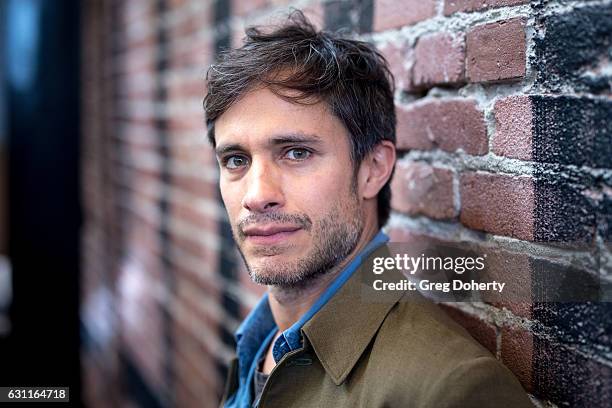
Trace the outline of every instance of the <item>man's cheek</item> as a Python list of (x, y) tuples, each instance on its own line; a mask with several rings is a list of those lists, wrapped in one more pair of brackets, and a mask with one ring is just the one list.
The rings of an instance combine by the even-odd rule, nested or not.
[(236, 191), (224, 183), (220, 183), (220, 192), (223, 203), (226, 211), (231, 221), (235, 218), (234, 217), (239, 210), (235, 207), (240, 205), (240, 200)]

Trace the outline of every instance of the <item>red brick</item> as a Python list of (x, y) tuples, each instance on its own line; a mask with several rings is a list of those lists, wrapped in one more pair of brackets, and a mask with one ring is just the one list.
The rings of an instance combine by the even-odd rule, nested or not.
[(426, 235), (420, 232), (415, 231), (404, 228), (394, 227), (390, 227), (387, 234), (390, 238), (390, 242), (399, 243), (411, 244), (433, 240), (435, 240), (435, 238)]
[(533, 334), (526, 329), (519, 327), (503, 327), (501, 335), (501, 360), (514, 374), (528, 392), (533, 391), (533, 371), (534, 341)]
[(450, 15), (456, 12), (470, 12), (498, 7), (510, 6), (528, 3), (529, 0), (445, 0), (444, 5), (444, 15)]
[(437, 1), (433, 0), (405, 0), (400, 6), (397, 1), (389, 0), (375, 0), (374, 5), (374, 16), (373, 27), (374, 31), (380, 31), (399, 28), (406, 25), (410, 25), (430, 18), (436, 16), (436, 6)]
[(479, 275), (480, 281), (485, 282), (497, 281), (505, 284), (504, 288), (502, 293), (492, 292), (488, 292), (484, 294), (482, 300), (499, 308), (506, 308), (514, 314), (518, 316), (530, 319), (532, 317), (533, 299), (532, 287), (533, 285), (533, 270), (530, 255), (486, 247), (478, 249), (478, 254), (485, 257), (485, 268)]
[(245, 32), (245, 28), (240, 22), (236, 22), (238, 23), (232, 25), (231, 32), (231, 48), (239, 48), (244, 44), (244, 40), (246, 36)]
[(256, 10), (264, 7), (269, 4), (269, 0), (231, 0), (230, 9), (233, 15), (242, 16), (252, 13)]
[(454, 36), (448, 33), (437, 33), (419, 38), (415, 48), (415, 63), (413, 71), (413, 84), (418, 87), (425, 87), (438, 84), (453, 84), (462, 82), (464, 78), (465, 40), (463, 35)]
[(445, 304), (440, 304), (441, 308), (454, 320), (462, 326), (482, 345), (486, 348), (495, 356), (497, 352), (497, 331), (495, 326), (482, 320), (476, 316), (464, 312), (452, 306)]
[(152, 19), (155, 13), (155, 3), (144, 0), (130, 0), (132, 1), (123, 2), (120, 12), (118, 14), (118, 20), (115, 22), (121, 25), (128, 25), (134, 23), (135, 21), (139, 21)]
[(532, 104), (529, 96), (523, 95), (506, 97), (495, 102), (495, 110), (496, 130), (492, 140), (492, 151), (497, 155), (524, 160), (532, 160), (532, 125), (533, 121), (532, 108)]
[(528, 240), (534, 240), (535, 197), (534, 192), (534, 183), (532, 178), (524, 176), (519, 177), (479, 172), (468, 172), (461, 175), (460, 184), (461, 207), (460, 214), (460, 221), (469, 228), (486, 231), (490, 233)]
[(424, 163), (414, 163), (398, 163), (392, 183), (392, 206), (395, 210), (413, 215), (423, 215), (437, 219), (446, 219), (456, 217), (456, 212), (454, 205), (453, 180), (453, 174), (451, 170), (439, 168), (435, 168)]
[(427, 150), (437, 148), (451, 152), (462, 149), (467, 153), (474, 155), (484, 155), (488, 149), (487, 135), (483, 112), (479, 110), (475, 102), (467, 99), (433, 99), (407, 107), (397, 107), (397, 125), (398, 149), (416, 149)]
[(413, 90), (411, 78), (412, 77), (413, 49), (404, 41), (400, 41), (398, 42), (391, 42), (379, 47), (380, 52), (382, 53), (387, 61), (391, 71), (394, 77), (396, 89), (407, 91)]
[[(171, 47), (170, 52), (170, 60), (169, 69), (175, 70), (184, 69), (190, 70), (196, 68), (200, 69), (211, 64), (213, 62), (214, 52), (213, 38), (207, 37), (200, 41), (190, 39), (189, 47)], [(201, 89), (202, 87), (201, 95), (205, 93), (205, 89), (204, 80), (202, 79)]]
[(325, 26), (325, 18), (324, 1), (311, 1), (310, 3), (302, 8), (302, 10), (305, 15), (313, 25), (319, 29), (323, 29)]
[(526, 22), (521, 17), (478, 26), (469, 31), (467, 35), (467, 77), (470, 82), (478, 82), (497, 81), (520, 78), (524, 77), (526, 68), (526, 43), (524, 27)]

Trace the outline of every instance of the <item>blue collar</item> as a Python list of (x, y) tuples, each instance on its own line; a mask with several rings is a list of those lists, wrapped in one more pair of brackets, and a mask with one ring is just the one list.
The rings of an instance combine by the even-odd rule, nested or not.
[[(239, 362), (239, 375), (240, 383), (238, 391), (228, 402), (228, 406), (249, 406), (251, 398), (251, 383), (257, 363), (263, 354), (278, 329), (272, 315), (268, 300), (268, 293), (265, 293), (237, 330), (235, 334), (237, 346), (237, 355)], [(380, 230), (362, 251), (358, 253), (331, 283), (307, 312), (295, 323), (281, 334), (275, 342), (272, 350), (274, 359), (277, 364), (285, 354), (302, 347), (301, 328), (307, 322), (325, 305), (350, 277), (368, 255), (389, 240), (388, 236)]]

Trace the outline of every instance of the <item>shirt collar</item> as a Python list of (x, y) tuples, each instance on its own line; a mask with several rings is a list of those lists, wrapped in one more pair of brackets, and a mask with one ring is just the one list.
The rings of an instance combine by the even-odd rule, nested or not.
[[(373, 274), (370, 261), (372, 256), (358, 269), (327, 304), (303, 326), (302, 331), (312, 347), (317, 357), (330, 377), (336, 385), (342, 384), (355, 365), (382, 324), (390, 310), (404, 295), (406, 291), (394, 291), (378, 292), (373, 289), (372, 282), (380, 277)], [(399, 281), (406, 278), (397, 270), (386, 271), (384, 280)], [(376, 256), (390, 256), (387, 246), (376, 252)], [(331, 335), (334, 333), (345, 333), (342, 335)]]
[[(352, 276), (354, 272), (368, 255), (377, 248), (389, 241), (389, 237), (380, 230), (375, 237), (368, 243), (364, 249), (360, 251), (338, 275), (325, 290), (306, 313), (295, 323), (289, 328), (282, 333), (292, 351), (302, 346), (300, 331), (304, 324), (312, 318), (338, 291), (348, 280)], [(281, 358), (276, 358), (277, 362)]]

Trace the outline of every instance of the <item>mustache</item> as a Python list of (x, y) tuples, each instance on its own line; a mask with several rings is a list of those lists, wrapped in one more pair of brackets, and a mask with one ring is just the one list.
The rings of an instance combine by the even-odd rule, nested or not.
[(245, 239), (246, 235), (244, 231), (248, 226), (273, 223), (296, 226), (308, 231), (312, 228), (312, 220), (305, 214), (295, 214), (273, 213), (264, 213), (262, 214), (251, 214), (240, 220), (237, 225), (238, 229), (238, 233), (241, 239)]

